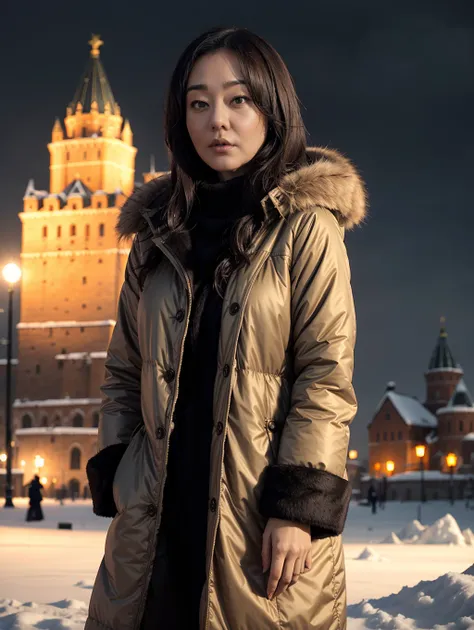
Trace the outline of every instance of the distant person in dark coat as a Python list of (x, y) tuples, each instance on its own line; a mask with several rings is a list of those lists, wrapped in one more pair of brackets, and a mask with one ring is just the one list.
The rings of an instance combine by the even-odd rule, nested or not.
[(387, 477), (383, 476), (380, 482), (379, 491), (379, 496), (378, 498), (379, 502), (379, 506), (381, 509), (385, 509), (385, 505), (387, 498), (387, 494), (388, 486)]
[(368, 491), (368, 499), (369, 503), (372, 507), (372, 514), (376, 514), (377, 508), (377, 492), (373, 484), (371, 484)]
[(35, 475), (34, 479), (30, 482), (28, 493), (30, 501), (26, 519), (28, 521), (40, 521), (44, 519), (43, 511), (41, 507), (41, 502), (43, 499), (41, 492), (43, 486), (40, 482), (39, 476)]

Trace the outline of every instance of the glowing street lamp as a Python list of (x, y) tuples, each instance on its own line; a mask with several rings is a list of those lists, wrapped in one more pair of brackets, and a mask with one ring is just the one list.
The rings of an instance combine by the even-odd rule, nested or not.
[(13, 329), (13, 299), (14, 287), (21, 277), (21, 269), (14, 263), (9, 263), (3, 269), (2, 273), (4, 279), (8, 285), (8, 315), (7, 338), (6, 390), (5, 401), (5, 429), (6, 457), (6, 472), (5, 495), (5, 502), (4, 507), (14, 507), (13, 501), (12, 466), (12, 450), (13, 452), (12, 435), (11, 401), (12, 361)]
[(350, 460), (356, 460), (358, 457), (358, 451), (354, 449), (353, 449), (349, 451), (348, 455)]
[(374, 465), (374, 470), (376, 473), (377, 474), (380, 472), (381, 468), (381, 463), (379, 462), (375, 462)]
[(424, 444), (420, 444), (415, 446), (415, 452), (420, 461), (420, 503), (418, 509), (418, 519), (421, 523), (421, 504), (426, 502), (425, 490), (424, 481), (424, 458), (426, 450), (426, 446)]
[(19, 281), (21, 277), (21, 269), (14, 263), (9, 263), (3, 268), (2, 273), (5, 280), (8, 284), (13, 285)]
[(6, 453), (2, 453), (1, 455), (0, 453), (0, 462), (5, 463), (7, 461), (7, 457)]
[(392, 460), (388, 460), (386, 463), (386, 468), (387, 472), (391, 475), (393, 474), (395, 468), (395, 464)]
[(450, 475), (450, 502), (452, 506), (454, 503), (454, 495), (453, 476), (454, 470), (457, 464), (457, 455), (454, 453), (449, 453), (446, 457), (446, 462), (449, 469)]
[(45, 460), (41, 456), (37, 455), (36, 456), (34, 461), (35, 465), (35, 466), (38, 471), (44, 466)]

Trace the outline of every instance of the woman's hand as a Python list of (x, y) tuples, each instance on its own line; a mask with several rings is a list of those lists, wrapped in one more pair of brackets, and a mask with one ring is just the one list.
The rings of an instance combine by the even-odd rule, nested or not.
[(263, 572), (270, 570), (267, 586), (267, 595), (269, 599), (279, 595), (298, 580), (300, 574), (311, 568), (311, 543), (310, 526), (274, 518), (269, 518), (263, 535), (262, 556)]

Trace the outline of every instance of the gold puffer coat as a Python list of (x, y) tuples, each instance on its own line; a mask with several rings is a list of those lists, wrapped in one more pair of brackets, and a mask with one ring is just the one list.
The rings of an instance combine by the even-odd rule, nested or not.
[[(223, 304), (215, 388), (207, 542), (207, 579), (201, 600), (200, 630), (343, 630), (346, 626), (346, 597), (344, 563), (341, 535), (351, 494), (346, 472), (349, 427), (358, 407), (352, 384), (356, 323), (343, 230), (362, 222), (365, 215), (365, 186), (349, 161), (334, 150), (308, 148), (308, 165), (290, 174), (261, 201), (265, 213), (276, 217), (268, 230), (253, 241), (250, 265), (235, 269), (228, 283)], [(179, 376), (192, 299), (191, 282), (171, 241), (156, 229), (157, 199), (166, 195), (170, 178), (166, 175), (142, 187), (124, 206), (117, 226), (121, 236), (135, 236), (119, 301), (117, 321), (108, 350), (99, 433), (99, 452), (87, 465), (96, 513), (115, 516), (108, 531), (104, 556), (93, 590), (86, 630), (138, 630), (142, 619), (160, 524), (169, 443), (179, 386)], [(262, 535), (268, 515), (311, 524), (313, 557), (312, 568), (275, 600), (268, 600), (261, 560)], [(136, 272), (154, 246), (164, 254), (156, 269), (149, 272), (141, 292)], [(166, 630), (157, 618), (156, 630)]]

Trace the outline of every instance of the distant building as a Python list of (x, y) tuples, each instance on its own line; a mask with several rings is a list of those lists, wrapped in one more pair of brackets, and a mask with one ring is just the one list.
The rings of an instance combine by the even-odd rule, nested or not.
[[(47, 492), (52, 494), (64, 484), (72, 494), (82, 495), (87, 492), (85, 463), (97, 451), (97, 430), (106, 352), (115, 323), (118, 299), (131, 242), (119, 245), (115, 229), (120, 207), (134, 188), (136, 150), (130, 123), (123, 118), (100, 59), (101, 38), (94, 36), (91, 41), (90, 59), (74, 96), (67, 109), (64, 125), (56, 119), (48, 147), (50, 155), (50, 190), (38, 190), (31, 179), (26, 188), (23, 211), (19, 214), (22, 224), (22, 277), (20, 322), (18, 326), (19, 364), (16, 368), (16, 399), (13, 406), (15, 438), (15, 467), (24, 471), (25, 484), (35, 472), (40, 474)], [(161, 175), (152, 168), (146, 179)]]
[(425, 375), (426, 387), (426, 398), (423, 403), (413, 396), (396, 392), (395, 382), (389, 382), (385, 392), (368, 427), (369, 439), (369, 475), (380, 476), (387, 474), (387, 462), (393, 462), (393, 470), (394, 474), (420, 469), (420, 459), (416, 454), (416, 445), (425, 445), (425, 454), (423, 460), (423, 468), (448, 472), (446, 457), (449, 453), (455, 454), (457, 459), (456, 471), (469, 473), (474, 471), (474, 403), (463, 379), (464, 373), (460, 365), (456, 363), (447, 342), (447, 332), (442, 318), (440, 333)]

